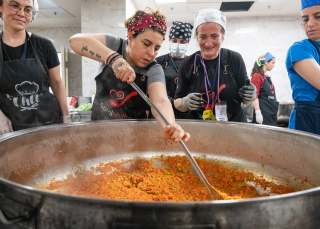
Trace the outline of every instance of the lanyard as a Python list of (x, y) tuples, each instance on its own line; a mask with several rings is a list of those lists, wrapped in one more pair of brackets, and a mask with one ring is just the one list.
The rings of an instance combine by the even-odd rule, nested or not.
[[(176, 73), (178, 73), (178, 69), (172, 57), (171, 53), (169, 53), (170, 59), (171, 57), (171, 62), (172, 62), (174, 67), (176, 71)], [(185, 58), (185, 54), (184, 56), (183, 60)]]
[[(196, 63), (196, 59), (198, 55), (200, 57), (200, 61), (204, 69), (204, 76), (206, 91), (207, 96), (208, 100), (207, 105), (207, 109), (208, 109), (210, 101), (210, 99), (208, 89), (208, 84), (211, 90), (212, 96), (212, 104), (213, 106), (214, 102), (213, 87), (214, 87), (213, 82), (211, 85), (208, 75), (202, 54), (201, 52), (201, 54), (197, 54), (195, 57), (194, 66), (194, 71), (195, 73)], [(217, 63), (215, 75), (218, 74), (217, 92), (217, 96), (218, 102), (220, 102), (219, 95), (219, 88), (220, 70), (220, 57), (221, 51), (219, 48), (219, 58)], [(213, 110), (213, 107), (212, 108)]]
[[(21, 58), (21, 60), (25, 60), (26, 56), (27, 48), (27, 43), (29, 36), (27, 32), (26, 31), (26, 36), (23, 52)], [(2, 40), (2, 36), (1, 38), (1, 41), (3, 49), (5, 52), (9, 60), (10, 62), (11, 60), (7, 52), (7, 50)]]

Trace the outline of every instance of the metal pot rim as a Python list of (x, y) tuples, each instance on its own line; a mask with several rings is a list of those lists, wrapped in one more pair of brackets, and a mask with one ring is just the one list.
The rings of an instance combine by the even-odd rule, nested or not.
[[(279, 199), (289, 198), (293, 198), (301, 196), (310, 195), (320, 192), (320, 187), (310, 189), (287, 194), (278, 195), (276, 196), (262, 197), (240, 200), (226, 200), (212, 201), (190, 202), (143, 202), (135, 201), (115, 200), (92, 198), (60, 194), (55, 193), (47, 191), (39, 190), (29, 186), (19, 184), (5, 179), (0, 176), (0, 183), (6, 184), (13, 187), (31, 192), (31, 194), (35, 194), (62, 199), (66, 199), (77, 202), (96, 203), (96, 204), (125, 206), (129, 204), (132, 205), (136, 205), (148, 207), (148, 206), (157, 207), (184, 207), (201, 205), (208, 205), (251, 204), (262, 201), (265, 202), (273, 201)], [(105, 121), (100, 121), (86, 122), (67, 124), (62, 124), (32, 128), (24, 130), (17, 131), (0, 136), (0, 142), (29, 133), (35, 132), (41, 130), (47, 130), (59, 128), (63, 127), (64, 128), (72, 126), (88, 125), (90, 124), (99, 125), (106, 122), (134, 122), (149, 121), (157, 122), (153, 120), (107, 120)], [(313, 134), (308, 133), (301, 131), (285, 129), (278, 127), (257, 125), (253, 124), (240, 123), (234, 122), (219, 122), (219, 124), (226, 125), (253, 125), (254, 128), (260, 128), (280, 131), (295, 135), (301, 135), (310, 137), (315, 139), (320, 140), (320, 136)], [(191, 120), (190, 122), (198, 123), (201, 122), (211, 122), (213, 121)], [(185, 121), (179, 119), (176, 121)]]

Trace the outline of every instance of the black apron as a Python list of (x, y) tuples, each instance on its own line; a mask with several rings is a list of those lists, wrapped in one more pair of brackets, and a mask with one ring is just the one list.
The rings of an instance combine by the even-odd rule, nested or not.
[(159, 63), (162, 65), (164, 72), (166, 81), (166, 85), (168, 97), (172, 105), (174, 113), (176, 119), (187, 119), (189, 115), (188, 112), (182, 112), (176, 109), (174, 105), (174, 96), (176, 91), (178, 76), (178, 70), (181, 63), (183, 59), (176, 61), (174, 60), (178, 60), (176, 58), (172, 58), (171, 59), (170, 54), (167, 54), (163, 62), (164, 63)]
[[(270, 77), (268, 77), (264, 76), (264, 87), (260, 90), (258, 98), (259, 102), (259, 106), (263, 117), (263, 124), (266, 125), (277, 126), (277, 118), (278, 106), (279, 104), (276, 99), (275, 89)], [(253, 122), (257, 123), (256, 122), (256, 116), (254, 111), (253, 118)]]
[[(295, 123), (295, 129), (298, 130), (304, 131), (315, 134), (320, 134), (320, 91), (315, 101), (295, 101), (296, 118)], [(320, 61), (320, 57), (319, 44), (313, 40), (309, 39), (309, 42), (314, 45), (318, 53), (319, 57), (319, 61)]]
[[(96, 95), (93, 103), (91, 120), (120, 119), (145, 119), (149, 117), (150, 111), (150, 107), (134, 89), (131, 85), (116, 78), (112, 69), (110, 66), (106, 65), (103, 69), (101, 73), (95, 78), (96, 82)], [(147, 79), (146, 72), (157, 62), (153, 62), (144, 69), (135, 71), (136, 75), (135, 83), (145, 94), (147, 89)], [(119, 48), (117, 52), (122, 55), (122, 47), (125, 40), (121, 39), (121, 43)]]
[[(229, 121), (240, 122), (247, 122), (246, 116), (241, 106), (241, 99), (238, 94), (239, 89), (236, 82), (234, 78), (233, 69), (230, 68), (230, 62), (228, 58), (227, 52), (222, 49), (221, 50), (220, 78), (219, 81), (219, 97), (220, 101), (227, 102), (227, 113)], [(202, 94), (202, 100), (205, 104), (201, 110), (193, 111), (189, 111), (189, 118), (194, 119), (202, 119), (203, 113), (206, 108), (208, 104), (208, 100), (206, 90), (204, 74), (204, 70), (199, 58), (197, 58), (196, 65), (196, 69), (192, 78), (190, 86), (188, 90), (188, 94), (197, 92)], [(209, 98), (210, 100), (208, 108), (212, 110), (215, 115), (215, 111), (214, 107), (217, 101), (216, 97), (212, 105), (212, 94), (216, 96), (217, 92), (218, 80), (216, 66), (213, 68), (207, 69), (209, 80), (211, 85), (211, 89), (208, 85)]]
[[(62, 115), (60, 107), (56, 99), (49, 91), (49, 77), (40, 60), (34, 46), (32, 40), (30, 38), (30, 42), (35, 58), (31, 59), (25, 59), (27, 48), (27, 41), (29, 37), (28, 33), (26, 31), (26, 39), (22, 56), (20, 60), (10, 60), (10, 57), (8, 56), (9, 61), (3, 62), (3, 55), (7, 55), (6, 49), (2, 41), (2, 31), (0, 37), (0, 73), (0, 107), (3, 112), (10, 120), (15, 131), (28, 128), (46, 125), (62, 123)], [(4, 52), (3, 54), (1, 46), (3, 47)]]

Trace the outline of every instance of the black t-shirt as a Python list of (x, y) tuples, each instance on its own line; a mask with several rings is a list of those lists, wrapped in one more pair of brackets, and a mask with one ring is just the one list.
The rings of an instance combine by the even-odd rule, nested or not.
[[(31, 34), (31, 36), (27, 43), (27, 48), (26, 59), (30, 59), (35, 58), (32, 49), (30, 42), (32, 42), (41, 62), (44, 67), (46, 71), (53, 68), (58, 66), (60, 64), (56, 49), (55, 48), (50, 40), (46, 38), (33, 34)], [(4, 44), (6, 48), (8, 54), (11, 60), (16, 60), (21, 59), (24, 47), (24, 44), (21, 45), (16, 47), (12, 47), (5, 44)], [(3, 48), (4, 47), (0, 47), (2, 48), (4, 62), (9, 60)]]
[[(195, 56), (201, 52), (199, 51), (184, 59), (179, 68), (178, 75), (178, 84), (175, 96), (175, 99), (185, 97), (189, 93), (193, 92), (189, 91), (191, 82), (193, 77), (195, 77), (194, 72), (194, 64)], [(234, 81), (235, 79), (238, 89), (244, 86), (247, 78), (247, 74), (245, 64), (242, 57), (239, 53), (226, 49), (222, 49), (228, 53), (228, 62), (229, 66), (228, 67), (229, 71), (233, 73)], [(204, 60), (205, 65), (207, 70), (211, 68), (212, 69), (216, 69), (218, 57), (212, 60)], [(199, 63), (199, 56), (197, 59)]]

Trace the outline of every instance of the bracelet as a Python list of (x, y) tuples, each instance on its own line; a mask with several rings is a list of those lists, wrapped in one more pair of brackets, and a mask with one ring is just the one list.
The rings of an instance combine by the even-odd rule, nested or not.
[(121, 54), (115, 53), (111, 55), (107, 60), (107, 63), (109, 66), (113, 58)]
[(113, 57), (119, 55), (118, 53), (113, 53), (113, 54), (109, 56), (106, 63), (109, 65), (111, 60), (112, 60)]
[(113, 63), (119, 58), (124, 58), (122, 56), (118, 54), (119, 55), (114, 56), (110, 61), (109, 66), (111, 66), (112, 68)]
[(104, 61), (105, 65), (107, 65), (107, 59), (113, 54), (117, 52), (113, 51), (109, 53), (105, 59), (105, 63)]

